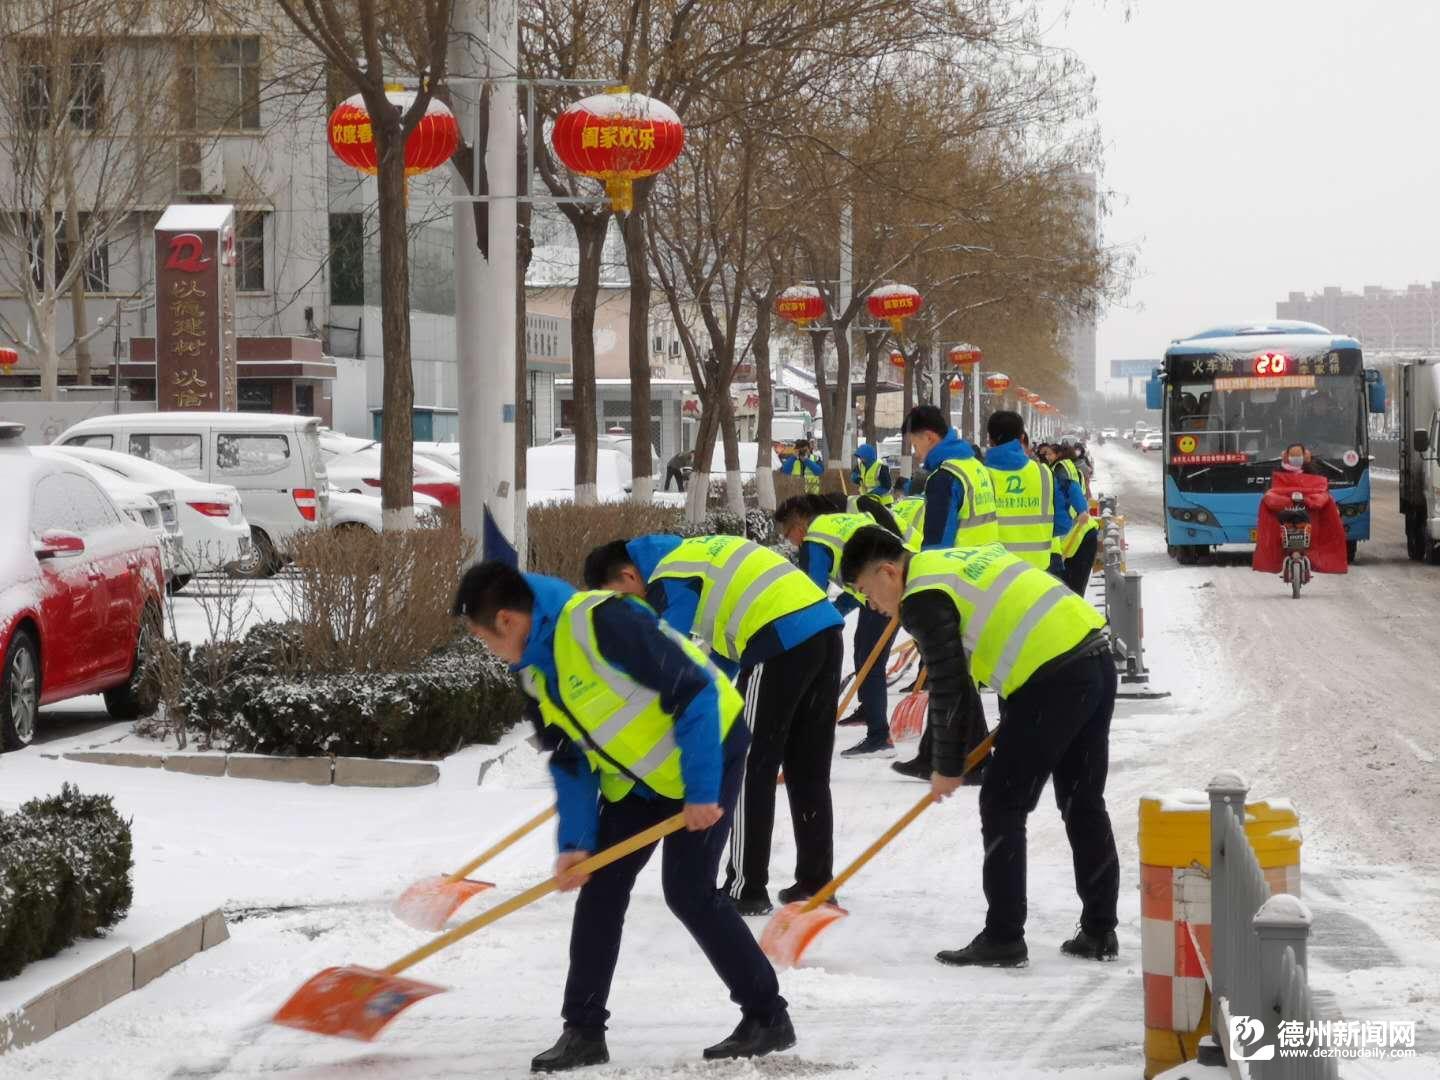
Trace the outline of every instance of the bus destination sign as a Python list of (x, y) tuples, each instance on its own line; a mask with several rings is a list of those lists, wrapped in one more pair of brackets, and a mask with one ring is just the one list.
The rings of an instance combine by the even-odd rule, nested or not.
[(1359, 350), (1344, 348), (1302, 357), (1270, 350), (1240, 353), (1192, 354), (1169, 355), (1165, 361), (1165, 373), (1171, 379), (1200, 378), (1233, 378), (1255, 383), (1264, 382), (1283, 387), (1287, 385), (1283, 380), (1301, 377), (1352, 375), (1361, 371), (1362, 361)]

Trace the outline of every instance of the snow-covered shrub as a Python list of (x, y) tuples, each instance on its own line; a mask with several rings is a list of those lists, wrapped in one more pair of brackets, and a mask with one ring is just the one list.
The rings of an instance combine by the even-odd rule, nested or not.
[(114, 809), (110, 796), (84, 795), (66, 783), (59, 795), (27, 802), (14, 814), (0, 814), (0, 979), (12, 977), (28, 963), (54, 955), (80, 937), (93, 937), (123, 917), (131, 904), (132, 841), (129, 824)]
[(615, 502), (595, 505), (553, 504), (531, 507), (528, 513), (529, 567), (531, 571), (561, 578), (578, 587), (583, 587), (583, 560), (594, 547), (613, 541), (657, 532), (679, 532), (683, 521), (683, 511), (673, 507), (625, 502)]

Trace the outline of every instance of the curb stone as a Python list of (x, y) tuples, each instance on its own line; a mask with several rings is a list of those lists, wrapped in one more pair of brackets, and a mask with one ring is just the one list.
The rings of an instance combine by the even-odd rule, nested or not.
[(391, 788), (427, 786), (439, 782), (440, 770), (436, 763), (401, 759), (333, 758), (326, 756), (299, 757), (243, 754), (205, 754), (180, 752), (163, 754), (97, 751), (78, 751), (44, 756), (89, 764), (162, 769), (167, 772), (208, 777), (229, 777), (268, 781), (343, 786)]

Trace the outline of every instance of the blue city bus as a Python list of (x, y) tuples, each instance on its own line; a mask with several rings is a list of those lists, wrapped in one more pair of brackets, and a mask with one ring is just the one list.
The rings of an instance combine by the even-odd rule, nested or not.
[(1364, 369), (1359, 342), (1307, 322), (1278, 321), (1220, 326), (1173, 343), (1147, 385), (1147, 407), (1162, 411), (1165, 528), (1170, 554), (1186, 565), (1223, 544), (1253, 544), (1261, 497), (1286, 447), (1299, 442), (1312, 452), (1315, 467), (1328, 477), (1345, 526), (1350, 558), (1370, 533), (1370, 478), (1367, 412), (1384, 412), (1386, 391), (1377, 371)]

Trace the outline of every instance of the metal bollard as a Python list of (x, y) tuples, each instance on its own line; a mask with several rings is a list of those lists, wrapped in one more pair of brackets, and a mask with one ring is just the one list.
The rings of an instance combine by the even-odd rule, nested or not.
[[(1312, 919), (1309, 909), (1298, 897), (1279, 892), (1264, 903), (1252, 920), (1253, 929), (1259, 940), (1260, 988), (1260, 1008), (1258, 1017), (1265, 1027), (1260, 1046), (1275, 1045), (1280, 1021), (1283, 1015), (1282, 1002), (1288, 981), (1284, 958), (1286, 951), (1290, 950), (1295, 966), (1306, 968), (1306, 950)], [(1258, 1056), (1252, 1067), (1258, 1065), (1259, 1080), (1277, 1080), (1286, 1074), (1288, 1059), (1259, 1060)]]
[(1245, 800), (1249, 787), (1247, 781), (1236, 772), (1219, 772), (1207, 786), (1211, 807), (1211, 873), (1212, 1017), (1211, 1028), (1221, 1046), (1225, 1047), (1226, 1026), (1220, 1010), (1220, 998), (1230, 996), (1233, 967), (1232, 944), (1235, 934), (1234, 920), (1227, 900), (1229, 887), (1226, 856), (1227, 820), (1232, 817), (1243, 826), (1245, 813)]
[(1148, 683), (1149, 675), (1143, 660), (1143, 614), (1141, 596), (1141, 574), (1137, 571), (1127, 571), (1116, 579), (1118, 587), (1110, 604), (1110, 619), (1112, 627), (1125, 646), (1125, 668), (1121, 678), (1122, 683)]

